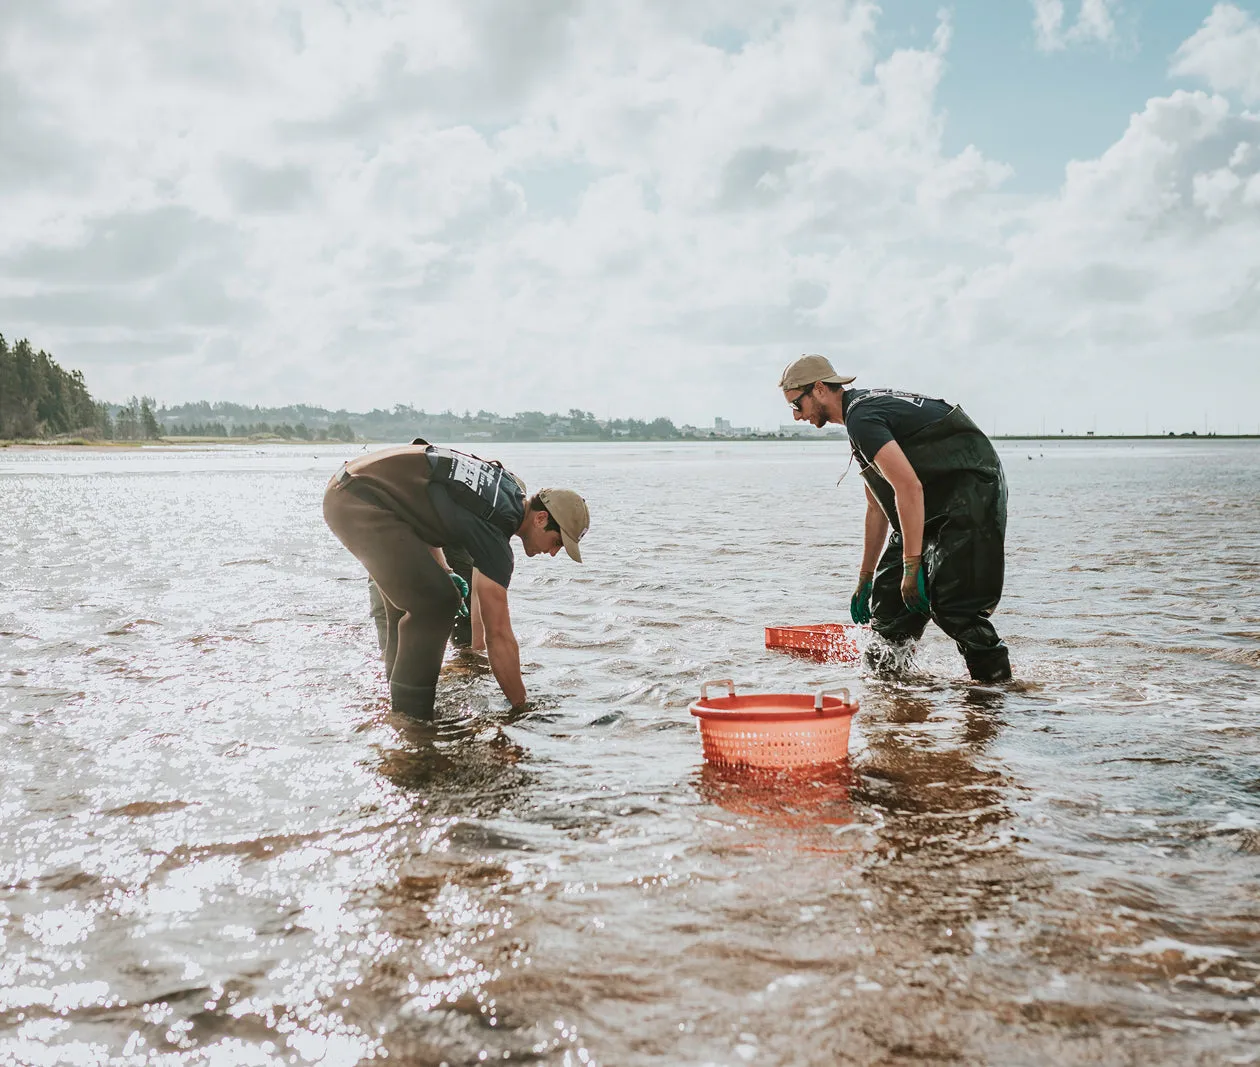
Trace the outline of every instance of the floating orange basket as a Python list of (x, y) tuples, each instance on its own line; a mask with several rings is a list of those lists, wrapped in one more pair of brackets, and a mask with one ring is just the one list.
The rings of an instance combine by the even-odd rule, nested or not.
[(823, 661), (855, 662), (861, 657), (855, 636), (862, 627), (854, 625), (830, 623), (822, 624), (765, 628), (765, 645), (767, 649), (779, 650)]
[[(844, 688), (832, 695), (820, 690), (815, 694), (751, 694), (738, 697), (730, 679), (702, 683), (700, 699), (690, 704), (690, 713), (697, 718), (705, 760), (716, 764), (765, 768), (786, 768), (844, 760), (847, 755), (851, 721), (859, 706)], [(727, 695), (709, 697), (708, 686), (725, 686)]]

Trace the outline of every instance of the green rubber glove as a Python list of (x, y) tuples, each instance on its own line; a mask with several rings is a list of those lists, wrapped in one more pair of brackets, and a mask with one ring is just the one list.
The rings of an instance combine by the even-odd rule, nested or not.
[(469, 610), (467, 601), (470, 594), (469, 584), (457, 572), (449, 571), (448, 576), (456, 588), (460, 595), (461, 599), (457, 616), (466, 618), (469, 614)]
[(930, 614), (930, 604), (927, 596), (921, 556), (903, 557), (903, 578), (901, 584), (901, 596), (906, 607), (913, 612), (923, 614)]
[(861, 571), (859, 577), (859, 582), (851, 598), (850, 611), (853, 622), (859, 624), (868, 624), (871, 619), (870, 605), (873, 591), (873, 583), (874, 573), (870, 571)]

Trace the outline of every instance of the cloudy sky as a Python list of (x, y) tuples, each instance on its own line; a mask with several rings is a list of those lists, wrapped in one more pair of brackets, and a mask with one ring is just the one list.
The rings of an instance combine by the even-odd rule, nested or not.
[(790, 420), (775, 382), (797, 353), (820, 350), (865, 384), (916, 389), (963, 403), (988, 430), (1260, 430), (1260, 0), (956, 0), (798, 0), (449, 0), (4, 0), (0, 5), (0, 333), (29, 339), (84, 375), (96, 396), (379, 407), (536, 409), (771, 426)]

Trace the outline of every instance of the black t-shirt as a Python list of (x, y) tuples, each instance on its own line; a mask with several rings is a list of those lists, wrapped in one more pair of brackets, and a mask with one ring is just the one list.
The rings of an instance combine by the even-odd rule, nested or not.
[(954, 406), (945, 401), (908, 392), (884, 389), (845, 389), (843, 405), (845, 425), (854, 454), (863, 466), (868, 466), (882, 447), (890, 441), (900, 441), (948, 414)]
[(471, 512), (453, 500), (445, 485), (439, 482), (430, 482), (428, 490), (430, 498), (449, 535), (448, 544), (463, 548), (471, 558), (477, 570), (506, 589), (509, 585), (514, 567), (514, 556), (509, 537), (490, 523)]

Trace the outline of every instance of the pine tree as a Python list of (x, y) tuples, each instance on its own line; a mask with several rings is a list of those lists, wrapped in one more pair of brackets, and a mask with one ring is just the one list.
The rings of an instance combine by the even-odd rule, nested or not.
[(156, 402), (150, 397), (142, 397), (140, 403), (140, 428), (145, 440), (158, 440), (162, 435), (162, 431), (154, 413)]
[(140, 439), (141, 435), (139, 401), (137, 397), (133, 396), (120, 408), (115, 417), (116, 437), (120, 440), (132, 441)]

